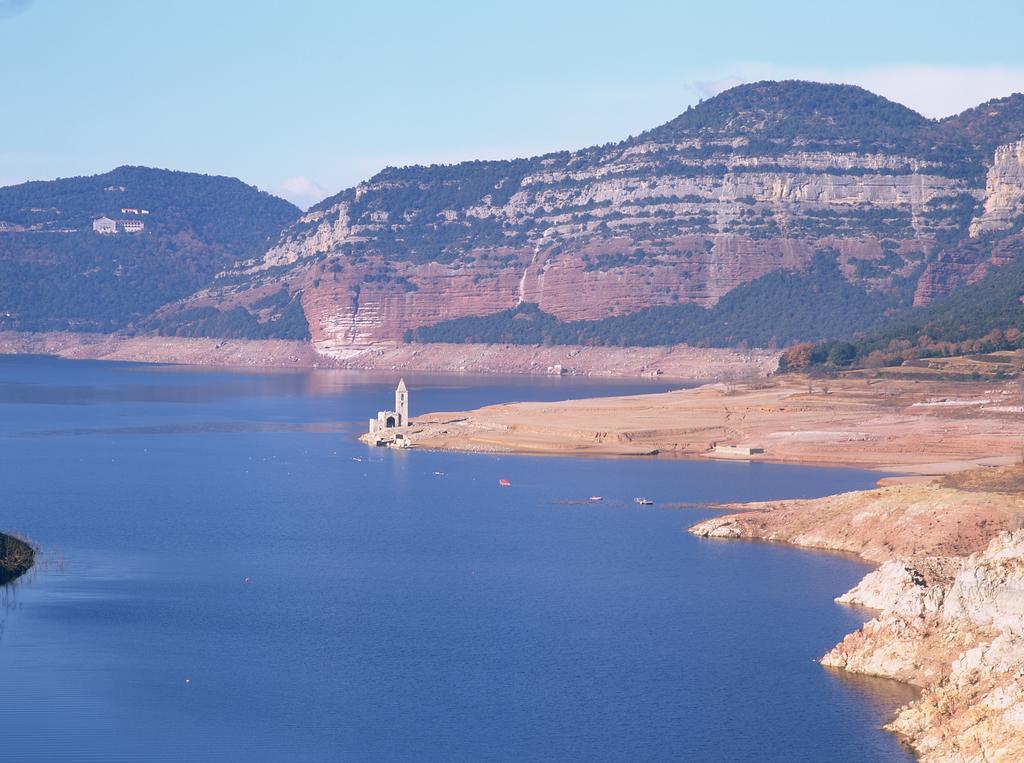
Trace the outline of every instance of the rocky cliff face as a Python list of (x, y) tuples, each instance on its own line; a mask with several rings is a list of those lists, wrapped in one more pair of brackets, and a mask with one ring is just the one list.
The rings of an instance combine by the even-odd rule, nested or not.
[(905, 737), (925, 761), (1016, 761), (1024, 759), (1024, 530), (1018, 529), (1024, 519), (1024, 498), (1020, 491), (1020, 467), (989, 471), (951, 486), (920, 485), (899, 486), (808, 501), (752, 505), (751, 511), (707, 520), (690, 529), (703, 537), (751, 537), (854, 552), (883, 563), (837, 602), (877, 609), (878, 615), (820, 659), (824, 666), (896, 679), (922, 687), (921, 698), (902, 708), (887, 728)]
[(927, 761), (1014, 761), (1024, 759), (1024, 531), (1000, 533), (985, 550), (964, 559), (910, 559), (885, 564), (838, 601), (880, 608), (880, 614), (860, 631), (852, 634), (822, 659), (822, 664), (907, 681), (924, 687), (921, 699), (902, 709), (888, 728), (906, 737)]
[(970, 225), (970, 236), (975, 237), (990, 232), (1008, 229), (1024, 214), (1024, 140), (1001, 146), (996, 150), (993, 165), (988, 171), (983, 212)]
[[(640, 136), (615, 144), (521, 160), (391, 169), (310, 209), (261, 259), (245, 262), (189, 301), (189, 306), (247, 304), (286, 283), (301, 296), (315, 345), (328, 353), (402, 337), (405, 330), (457, 317), (483, 315), (531, 301), (564, 321), (627, 314), (645, 307), (691, 302), (708, 307), (733, 288), (779, 269), (801, 269), (819, 252), (834, 258), (850, 283), (891, 295), (893, 305), (909, 299), (927, 265), (937, 259), (945, 242), (965, 235), (972, 217), (981, 232), (1015, 217), (1013, 152), (1001, 148), (986, 187), (985, 172), (994, 159), (984, 139), (987, 115), (973, 115), (953, 129), (857, 88), (806, 83), (759, 83), (733, 89)], [(960, 275), (944, 280), (945, 269), (917, 294), (921, 302), (959, 283)]]
[(913, 303), (918, 306), (924, 305), (962, 285), (978, 281), (987, 273), (990, 267), (1005, 264), (1020, 254), (1024, 240), (1018, 224), (1024, 217), (1024, 139), (997, 146), (987, 175), (982, 205), (969, 225), (969, 237), (942, 248), (928, 264), (917, 284)]

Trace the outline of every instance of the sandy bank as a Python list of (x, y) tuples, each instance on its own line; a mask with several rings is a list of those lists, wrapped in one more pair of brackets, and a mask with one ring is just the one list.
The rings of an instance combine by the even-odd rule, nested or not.
[(690, 380), (715, 380), (764, 376), (777, 368), (778, 352), (701, 349), (684, 347), (640, 348), (450, 344), (410, 345), (392, 343), (337, 349), (322, 353), (305, 341), (255, 340), (87, 334), (68, 332), (27, 333), (21, 332), (0, 332), (0, 354), (39, 354), (68, 358), (172, 363), (217, 366), (322, 368), (480, 374), (517, 374), (676, 378)]
[(887, 728), (905, 737), (925, 761), (1016, 761), (1024, 759), (1024, 529), (1024, 466), (959, 473), (932, 484), (905, 484), (811, 500), (758, 503), (734, 507), (741, 511), (701, 522), (689, 530), (702, 537), (758, 539), (854, 553), (881, 565), (836, 601), (877, 609), (877, 616), (826, 654), (821, 661), (826, 666), (901, 680), (923, 688), (920, 698), (902, 708)]
[[(745, 458), (782, 462), (850, 465), (904, 472), (943, 473), (983, 463), (998, 464), (1012, 463), (1020, 453), (1024, 429), (1024, 413), (1013, 413), (1022, 395), (1013, 383), (882, 381), (851, 379), (817, 382), (790, 376), (753, 383), (717, 384), (665, 393), (547, 403), (520, 403), (492, 406), (468, 412), (418, 415), (410, 439), (416, 446), (467, 451), (611, 455), (671, 454), (704, 457), (737, 457), (716, 451), (716, 444), (754, 447), (764, 451)], [(950, 399), (972, 403), (953, 405), (935, 404)]]

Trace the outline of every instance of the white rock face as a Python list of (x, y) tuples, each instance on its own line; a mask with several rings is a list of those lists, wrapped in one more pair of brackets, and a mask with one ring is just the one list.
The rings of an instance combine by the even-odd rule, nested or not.
[(989, 232), (1008, 229), (1024, 212), (1024, 140), (1000, 146), (996, 151), (994, 163), (987, 175), (984, 210), (971, 224), (970, 235), (976, 237)]
[(821, 660), (826, 665), (912, 682), (925, 688), (920, 699), (902, 709), (889, 728), (909, 739), (924, 761), (1024, 761), (1024, 530), (1000, 533), (985, 550), (963, 559), (937, 557), (886, 562), (838, 601), (881, 608), (879, 616), (848, 637)]
[[(522, 178), (519, 190), (497, 206), (489, 195), (483, 203), (461, 209), (446, 209), (437, 214), (437, 225), (461, 225), (461, 219), (497, 220), (523, 232), (530, 245), (550, 244), (593, 233), (600, 226), (612, 233), (656, 227), (670, 221), (701, 234), (762, 232), (762, 213), (775, 218), (776, 234), (802, 236), (802, 215), (826, 212), (840, 220), (849, 215), (851, 230), (860, 231), (859, 215), (867, 206), (909, 213), (913, 225), (907, 236), (936, 232), (947, 224), (925, 215), (929, 203), (948, 201), (964, 193), (980, 197), (982, 191), (936, 173), (929, 163), (907, 156), (804, 151), (769, 157), (736, 155), (725, 160), (705, 163), (684, 154), (692, 145), (684, 142), (676, 144), (642, 144), (614, 152), (595, 168), (572, 169), (579, 158), (575, 153), (565, 162)], [(293, 236), (268, 251), (260, 267), (273, 267), (334, 250), (347, 243), (370, 240), (390, 225), (397, 231), (417, 216), (417, 209), (410, 210), (404, 220), (391, 220), (377, 211), (358, 221), (350, 219), (350, 203), (340, 202), (329, 209), (303, 216)], [(402, 186), (398, 183), (361, 183), (355, 198)], [(664, 169), (671, 163), (690, 169), (677, 175)]]
[(1024, 634), (1024, 530), (1015, 534), (1003, 534), (996, 538), (985, 552), (969, 557), (957, 574), (943, 606), (942, 615), (947, 622), (966, 620), (975, 625), (1007, 630), (1017, 634)]
[(959, 560), (942, 557), (926, 557), (909, 561), (887, 561), (867, 576), (854, 588), (835, 600), (840, 603), (867, 607), (894, 612), (906, 617), (918, 617), (937, 614), (941, 611), (946, 593), (944, 584), (959, 564)]

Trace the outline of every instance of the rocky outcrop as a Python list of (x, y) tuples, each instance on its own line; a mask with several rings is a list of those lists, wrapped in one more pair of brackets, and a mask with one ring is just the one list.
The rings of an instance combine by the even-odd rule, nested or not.
[[(1024, 759), (1024, 531), (1000, 533), (985, 550), (967, 558), (940, 560), (941, 572), (929, 577), (919, 569), (937, 560), (909, 560), (885, 565), (868, 578), (889, 578), (884, 590), (866, 598), (882, 612), (859, 632), (852, 634), (822, 659), (823, 664), (863, 673), (892, 677), (924, 687), (920, 700), (902, 709), (888, 727), (908, 739), (925, 761), (1015, 761)], [(856, 588), (838, 601), (865, 603)]]
[(1012, 173), (1002, 170), (985, 195), (984, 174), (990, 158), (983, 113), (946, 127), (858, 88), (808, 83), (755, 83), (730, 90), (658, 128), (620, 143), (518, 160), (390, 169), (313, 207), (260, 258), (244, 262), (184, 304), (189, 307), (246, 307), (283, 283), (301, 296), (315, 346), (328, 355), (401, 338), (407, 330), (461, 317), (486, 315), (529, 301), (562, 320), (596, 319), (687, 302), (707, 307), (738, 286), (775, 271), (802, 269), (818, 254), (834, 259), (850, 283), (889, 296), (897, 306), (929, 265), (928, 285), (917, 291), (921, 304), (970, 278), (978, 263), (959, 268), (939, 266), (940, 240), (956, 239), (982, 200), (1006, 219)]
[(1018, 257), (1024, 246), (1024, 231), (1009, 230), (1002, 234), (996, 232), (990, 237), (978, 237), (962, 241), (941, 251), (927, 266), (917, 282), (913, 305), (918, 306), (927, 305), (935, 299), (946, 295), (963, 285), (972, 284), (984, 278), (991, 268), (1008, 264)]
[(977, 634), (973, 628), (966, 634), (942, 633), (934, 626), (941, 614), (950, 583), (961, 562), (961, 557), (911, 557), (887, 562), (866, 577), (855, 588), (835, 600), (840, 603), (870, 607), (883, 613), (849, 636), (822, 658), (822, 664), (855, 672), (892, 678), (920, 686), (927, 686), (939, 680), (948, 672), (953, 654), (973, 644)]
[(1024, 140), (1001, 146), (996, 150), (993, 165), (988, 171), (985, 192), (984, 206), (982, 214), (973, 220), (970, 227), (970, 236), (975, 237), (990, 232), (1009, 229), (1024, 212)]
[(31, 544), (11, 535), (0, 533), (0, 585), (6, 584), (26, 573), (33, 566), (35, 559), (35, 549)]
[[(973, 283), (984, 277), (991, 267), (1006, 264), (1018, 256), (1024, 236), (1019, 230), (1012, 232), (1024, 214), (1024, 140), (999, 146), (995, 151), (993, 162), (987, 174), (986, 186), (980, 211), (972, 220), (969, 227), (969, 238), (954, 243), (937, 252), (917, 281), (913, 304), (919, 306), (928, 304), (936, 298), (948, 294), (961, 285)], [(988, 241), (986, 234), (1010, 234)]]
[(1024, 519), (1024, 498), (1017, 488), (1021, 478), (1019, 468), (977, 478), (986, 485), (973, 484), (970, 477), (946, 486), (931, 485), (891, 488), (805, 502), (798, 517), (793, 507), (774, 509), (755, 504), (750, 512), (712, 519), (690, 528), (703, 537), (748, 537), (781, 540), (798, 544), (855, 551), (874, 561), (889, 557), (837, 602), (874, 608), (879, 614), (825, 655), (821, 661), (825, 666), (905, 681), (922, 688), (920, 698), (902, 708), (887, 728), (904, 737), (925, 761), (1015, 761), (1024, 759), (1024, 530), (1017, 529)]

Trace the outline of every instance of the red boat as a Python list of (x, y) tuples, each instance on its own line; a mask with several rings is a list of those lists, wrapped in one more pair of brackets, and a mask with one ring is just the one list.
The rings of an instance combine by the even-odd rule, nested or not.
[(499, 486), (504, 487), (509, 487), (511, 483), (510, 482), (509, 480), (505, 479), (499, 479)]

